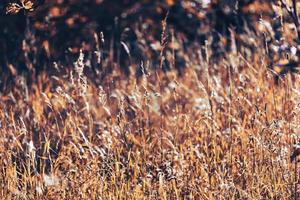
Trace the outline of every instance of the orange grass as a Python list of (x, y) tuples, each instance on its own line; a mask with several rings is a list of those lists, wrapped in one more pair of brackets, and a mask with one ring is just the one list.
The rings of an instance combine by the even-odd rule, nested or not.
[(16, 84), (0, 96), (0, 173), (0, 199), (287, 199), (296, 198), (298, 178), (297, 165), (289, 161), (293, 145), (299, 141), (299, 120), (300, 82), (297, 74), (294, 82), (289, 74), (282, 78), (279, 85), (274, 84), (272, 72), (268, 70), (262, 54), (259, 49), (250, 64), (238, 54), (228, 53), (227, 58), (214, 66), (209, 63), (209, 53), (206, 59), (190, 55), (190, 64), (179, 77), (174, 69), (163, 74), (159, 68), (156, 73), (150, 70), (137, 79), (133, 76), (126, 77), (116, 68), (106, 76), (100, 85), (86, 77), (83, 52), (73, 68), (64, 75), (51, 76), (42, 72), (34, 83), (28, 87), (26, 79), (20, 75), (16, 77)]

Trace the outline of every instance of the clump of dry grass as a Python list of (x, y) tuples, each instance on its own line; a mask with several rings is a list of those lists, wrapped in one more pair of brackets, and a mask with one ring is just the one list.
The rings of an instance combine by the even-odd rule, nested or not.
[[(82, 51), (72, 70), (53, 76), (42, 72), (32, 84), (26, 84), (26, 78), (20, 75), (16, 77), (15, 86), (7, 90), (0, 98), (0, 169), (1, 199), (68, 199), (72, 198), (81, 199), (290, 199), (299, 197), (298, 186), (299, 174), (295, 155), (292, 163), (289, 156), (298, 149), (295, 144), (299, 143), (299, 83), (298, 74), (293, 81), (289, 74), (281, 78), (279, 85), (274, 82), (272, 73), (267, 67), (264, 49), (259, 49), (251, 57), (251, 62), (238, 53), (234, 45), (223, 61), (216, 63), (210, 60), (212, 49), (195, 45), (185, 57), (188, 66), (179, 74), (174, 69), (163, 73), (162, 66), (152, 71), (148, 63), (141, 63), (142, 75), (138, 78), (131, 73), (127, 78), (114, 64), (103, 77), (101, 84), (97, 84), (86, 76), (88, 61)], [(172, 55), (171, 50), (164, 47), (167, 43), (165, 32), (162, 36), (160, 59), (160, 66), (167, 55)], [(102, 55), (99, 47), (96, 55)]]
[[(252, 64), (231, 56), (211, 72), (206, 61), (202, 60), (195, 61), (195, 65), (185, 69), (183, 76), (178, 76), (175, 71), (153, 74), (144, 74), (137, 83), (135, 76), (128, 79), (121, 78), (108, 85), (95, 85), (88, 80), (84, 74), (84, 53), (75, 64), (75, 70), (64, 77), (52, 77), (42, 74), (37, 82), (30, 90), (23, 80), (9, 94), (1, 96), (1, 139), (1, 196), (6, 199), (17, 198), (26, 198), (67, 199), (76, 197), (80, 199), (139, 199), (144, 198), (179, 199), (183, 198), (190, 199), (288, 199), (296, 196), (298, 177), (296, 165), (290, 162), (290, 155), (293, 145), (299, 141), (298, 129), (299, 95), (299, 78), (292, 82), (289, 76), (284, 77), (280, 86), (274, 84), (272, 75), (263, 64), (256, 62)], [(109, 79), (120, 75), (116, 69)], [(156, 85), (157, 75), (160, 83)]]

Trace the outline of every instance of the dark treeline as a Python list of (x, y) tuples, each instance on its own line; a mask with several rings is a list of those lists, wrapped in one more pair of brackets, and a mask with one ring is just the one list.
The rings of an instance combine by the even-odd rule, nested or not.
[[(233, 1), (214, 0), (205, 4), (198, 1), (182, 1), (162, 0), (156, 1), (112, 0), (51, 0), (41, 1), (37, 0), (31, 1), (33, 5), (33, 11), (21, 10), (17, 14), (6, 13), (7, 6), (13, 1), (6, 0), (0, 2), (0, 61), (2, 73), (11, 74), (23, 72), (37, 73), (38, 71), (46, 69), (55, 62), (60, 62), (65, 66), (72, 64), (77, 57), (80, 49), (88, 53), (90, 57), (94, 56), (93, 52), (97, 49), (95, 33), (99, 39), (101, 31), (106, 41), (100, 46), (104, 57), (108, 57), (122, 65), (126, 65), (126, 55), (122, 55), (122, 46), (120, 42), (124, 42), (133, 53), (132, 57), (138, 60), (144, 60), (159, 56), (159, 50), (150, 47), (156, 42), (161, 42), (162, 20), (167, 19), (169, 41), (173, 32), (176, 38), (183, 43), (184, 52), (196, 41), (198, 45), (204, 45), (209, 36), (213, 38), (212, 46), (215, 50), (213, 53), (216, 58), (221, 57), (223, 53), (230, 49), (230, 29), (239, 34), (243, 33), (245, 29), (250, 30), (254, 29), (251, 21), (258, 20), (260, 13), (253, 13), (249, 8), (256, 0)], [(178, 68), (184, 67), (184, 60), (179, 53), (176, 62)], [(221, 36), (227, 39), (225, 46), (220, 45)], [(165, 63), (165, 68), (168, 69), (168, 63)]]

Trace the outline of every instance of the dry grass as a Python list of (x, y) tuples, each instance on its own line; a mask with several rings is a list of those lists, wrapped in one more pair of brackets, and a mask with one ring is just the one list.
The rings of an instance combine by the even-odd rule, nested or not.
[(7, 89), (0, 97), (0, 167), (1, 199), (297, 199), (298, 172), (296, 163), (289, 160), (294, 146), (299, 140), (299, 123), (300, 80), (297, 74), (294, 80), (289, 73), (276, 85), (271, 71), (267, 68), (263, 50), (258, 48), (256, 54), (248, 62), (237, 53), (229, 53), (223, 61), (213, 65), (208, 52), (205, 60), (198, 51), (191, 50), (189, 65), (180, 76), (174, 70), (164, 73), (159, 69), (152, 71), (146, 63), (143, 68), (148, 68), (141, 78), (123, 76), (118, 68), (114, 68), (99, 85), (86, 77), (84, 55), (81, 54), (73, 69), (64, 75), (51, 76), (42, 72), (33, 84), (29, 85), (21, 75), (15, 77), (15, 86)]

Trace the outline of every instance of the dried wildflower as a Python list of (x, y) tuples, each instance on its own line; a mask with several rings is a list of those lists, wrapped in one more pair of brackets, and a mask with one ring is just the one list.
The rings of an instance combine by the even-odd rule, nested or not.
[(98, 98), (100, 103), (101, 103), (101, 105), (105, 106), (107, 101), (107, 96), (105, 91), (104, 90), (102, 86), (99, 86)]
[(17, 14), (22, 8), (19, 4), (15, 3), (10, 3), (6, 8), (6, 14), (10, 13), (11, 14)]
[(24, 9), (28, 11), (33, 11), (33, 3), (30, 1), (21, 0), (21, 2), (23, 6)]
[(33, 5), (34, 5), (32, 1), (28, 0), (20, 0), (20, 3), (22, 4), (14, 3), (9, 3), (6, 9), (6, 14), (10, 13), (11, 14), (16, 14), (20, 12), (20, 10), (25, 9), (23, 10), (29, 11), (33, 11), (34, 9), (33, 10)]
[(84, 96), (86, 94), (87, 90), (87, 78), (84, 74), (84, 68), (86, 64), (85, 62), (84, 64), (84, 54), (82, 50), (80, 50), (80, 52), (78, 60), (74, 63), (76, 75), (77, 75), (77, 83), (79, 87), (80, 90), (79, 91), (80, 96)]

